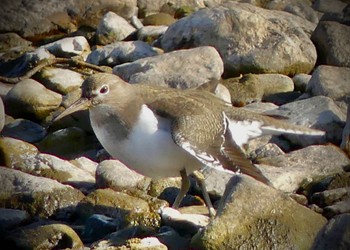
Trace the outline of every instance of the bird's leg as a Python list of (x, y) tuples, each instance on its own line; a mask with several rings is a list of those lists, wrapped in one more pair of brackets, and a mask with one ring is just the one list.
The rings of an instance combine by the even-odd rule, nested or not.
[(190, 187), (190, 181), (188, 176), (186, 172), (186, 169), (182, 169), (180, 172), (182, 180), (181, 181), (181, 187), (180, 191), (177, 196), (172, 206), (173, 208), (177, 208), (179, 207), (181, 202), (188, 191)]
[(205, 178), (203, 174), (197, 170), (193, 172), (193, 174), (197, 181), (202, 191), (202, 194), (205, 202), (208, 208), (209, 214), (210, 217), (213, 218), (215, 216), (216, 212), (213, 206), (206, 188), (205, 182)]

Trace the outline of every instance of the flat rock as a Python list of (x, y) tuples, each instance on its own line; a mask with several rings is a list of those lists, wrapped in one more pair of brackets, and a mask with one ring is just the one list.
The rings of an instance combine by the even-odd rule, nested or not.
[[(197, 48), (185, 50), (180, 50), (152, 57), (137, 60), (133, 62), (115, 66), (113, 69), (113, 73), (119, 76), (126, 81), (132, 83), (140, 83), (140, 82), (177, 88), (183, 88), (196, 87), (212, 79), (220, 79), (221, 75), (223, 72), (223, 63), (219, 54), (213, 47), (206, 46)], [(210, 60), (205, 59), (210, 58)]]
[(287, 75), (293, 75), (299, 73), (309, 73), (313, 68), (316, 62), (316, 50), (309, 37), (316, 25), (304, 19), (282, 11), (276, 11), (268, 10), (244, 3), (229, 2), (218, 7), (202, 9), (186, 17), (179, 20), (168, 28), (161, 41), (161, 46), (165, 51), (209, 45), (214, 46), (219, 52), (223, 59), (225, 67), (225, 75), (232, 76), (237, 76), (242, 73), (279, 73)]
[(203, 230), (199, 232), (192, 238), (191, 247), (195, 249), (236, 249), (238, 245), (243, 249), (251, 249), (255, 248), (260, 249), (310, 249), (318, 233), (326, 223), (326, 219), (320, 215), (297, 203), (285, 194), (246, 176), (240, 175), (231, 179), (227, 186), (224, 196), (220, 202), (216, 218)]
[(348, 83), (348, 79), (350, 78), (350, 67), (339, 67), (324, 65), (320, 65), (315, 69), (309, 82), (306, 90), (315, 96), (325, 96), (329, 97), (334, 100), (344, 113), (345, 115), (347, 108), (348, 104), (350, 104), (348, 97), (350, 94), (350, 87)]
[(61, 95), (46, 88), (43, 85), (36, 81), (31, 79), (27, 79), (17, 83), (7, 94), (5, 100), (5, 104), (7, 108), (7, 113), (12, 116), (16, 118), (18, 117), (31, 119), (42, 120), (52, 112), (58, 108), (62, 100), (62, 96)]
[(30, 143), (34, 143), (39, 141), (43, 139), (47, 133), (45, 128), (38, 124), (29, 120), (23, 119), (15, 119), (13, 122), (7, 123), (2, 132), (2, 136), (10, 137), (25, 141)]
[[(38, 177), (16, 170), (4, 167), (0, 167), (0, 197), (1, 195), (0, 206), (4, 208), (21, 209), (27, 211), (31, 216), (36, 215), (42, 217), (48, 217), (53, 215), (57, 217), (61, 217), (65, 218), (75, 210), (75, 206), (85, 197), (80, 191), (75, 189), (68, 185), (64, 185), (54, 180), (42, 177)], [(46, 198), (50, 196), (50, 200)]]
[(344, 171), (344, 167), (350, 164), (350, 161), (346, 155), (339, 148), (330, 145), (324, 146), (319, 145), (317, 146), (311, 146), (282, 155), (271, 157), (262, 158), (257, 160), (258, 164), (262, 164), (260, 168), (273, 185), (277, 189), (287, 192), (294, 192), (303, 184), (309, 183)]
[(97, 65), (104, 65), (113, 66), (128, 62), (131, 62), (142, 58), (154, 56), (160, 54), (160, 51), (144, 42), (140, 41), (122, 41), (120, 42), (115, 42), (98, 48), (89, 54), (87, 58), (87, 62)]
[(86, 56), (90, 51), (90, 46), (87, 40), (84, 36), (77, 36), (75, 37), (69, 37), (61, 39), (45, 45), (41, 46), (41, 48), (43, 48), (47, 50), (54, 55), (58, 57), (68, 57), (68, 58), (79, 55), (83, 57), (84, 58), (86, 58)]

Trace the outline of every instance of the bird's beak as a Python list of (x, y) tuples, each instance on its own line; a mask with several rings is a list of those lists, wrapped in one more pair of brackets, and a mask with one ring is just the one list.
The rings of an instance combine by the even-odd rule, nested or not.
[(91, 105), (91, 100), (82, 97), (82, 98), (79, 99), (70, 106), (57, 116), (53, 118), (52, 122), (54, 122), (61, 119), (66, 116), (78, 111), (83, 110), (84, 110), (88, 109)]

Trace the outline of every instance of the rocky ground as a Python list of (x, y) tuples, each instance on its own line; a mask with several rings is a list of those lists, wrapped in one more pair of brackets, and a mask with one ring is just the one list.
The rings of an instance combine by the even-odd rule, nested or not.
[[(248, 249), (350, 249), (350, 237), (350, 102), (350, 2), (346, 0), (262, 0), (228, 1), (220, 0), (198, 1), (123, 1), (94, 0), (80, 1), (5, 1), (0, 5), (0, 127), (2, 131), (0, 141), (0, 233), (1, 249)], [(214, 93), (236, 106), (256, 111), (287, 117), (289, 122), (323, 130), (327, 133), (325, 138), (298, 136), (263, 137), (252, 141), (245, 148), (247, 155), (271, 182), (273, 187), (267, 186), (249, 177), (210, 169), (204, 171), (209, 192), (217, 210), (217, 217), (210, 221), (198, 188), (194, 182), (179, 211), (169, 208), (179, 190), (180, 179), (152, 180), (136, 173), (106, 154), (92, 132), (86, 112), (80, 112), (48, 126), (52, 117), (77, 99), (80, 93), (80, 85), (87, 76), (99, 71), (110, 72), (133, 84), (141, 82), (178, 88), (194, 88), (212, 80), (220, 81)]]

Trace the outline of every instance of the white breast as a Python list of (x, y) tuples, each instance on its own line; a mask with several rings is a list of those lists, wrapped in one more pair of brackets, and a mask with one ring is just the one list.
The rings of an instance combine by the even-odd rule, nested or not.
[(121, 141), (116, 141), (112, 140), (113, 136), (110, 135), (113, 131), (108, 132), (100, 127), (96, 129), (92, 121), (92, 126), (98, 139), (107, 151), (114, 157), (122, 161), (130, 168), (146, 176), (153, 178), (159, 178), (179, 176), (180, 170), (186, 167), (187, 172), (190, 173), (197, 169), (202, 165), (193, 157), (174, 142), (171, 135), (171, 125), (169, 120), (155, 115), (146, 105), (143, 105), (140, 114), (139, 118), (126, 139)]

